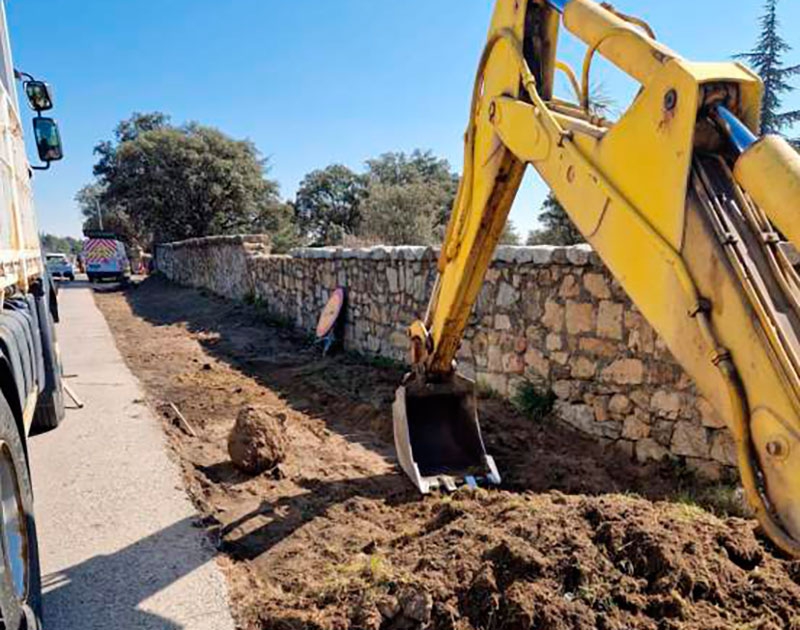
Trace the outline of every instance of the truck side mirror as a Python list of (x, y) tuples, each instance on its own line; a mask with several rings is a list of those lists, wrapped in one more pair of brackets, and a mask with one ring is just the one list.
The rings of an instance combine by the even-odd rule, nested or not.
[(51, 161), (57, 161), (63, 159), (63, 150), (58, 125), (54, 119), (45, 117), (38, 116), (33, 119), (34, 134), (39, 157), (41, 161), (47, 163), (46, 169)]
[(33, 80), (24, 81), (24, 88), (30, 107), (37, 112), (46, 111), (53, 108), (53, 100), (51, 91), (49, 85), (43, 81)]

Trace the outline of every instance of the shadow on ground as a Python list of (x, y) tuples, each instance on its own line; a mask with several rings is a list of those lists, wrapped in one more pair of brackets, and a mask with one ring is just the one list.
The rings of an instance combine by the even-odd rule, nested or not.
[[(137, 629), (146, 630), (178, 630), (185, 627), (142, 608), (146, 601), (204, 564), (213, 561), (213, 551), (197, 549), (195, 528), (198, 523), (193, 519), (184, 519), (112, 554), (95, 556), (62, 572), (47, 575), (43, 577), (45, 627), (49, 630)], [(202, 611), (202, 594), (198, 594), (198, 611)]]

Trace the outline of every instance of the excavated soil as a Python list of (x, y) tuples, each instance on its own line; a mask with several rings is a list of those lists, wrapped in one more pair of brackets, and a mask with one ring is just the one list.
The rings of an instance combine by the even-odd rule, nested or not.
[[(783, 558), (757, 534), (754, 521), (714, 514), (687, 500), (686, 479), (669, 466), (644, 468), (549, 421), (535, 424), (499, 400), (482, 400), (481, 413), (486, 441), (506, 480), (500, 491), (462, 491), (451, 496), (419, 498), (392, 463), (390, 403), (402, 372), (397, 368), (351, 356), (324, 358), (313, 344), (263, 317), (258, 310), (151, 279), (124, 292), (97, 294), (97, 300), (129, 365), (143, 382), (152, 405), (161, 413), (171, 446), (184, 469), (186, 484), (229, 577), (233, 609), (241, 629), (346, 628), (559, 629), (800, 628), (800, 564)], [(226, 440), (240, 410), (253, 404), (284, 420), (288, 450), (282, 464), (255, 478), (241, 473), (230, 463)], [(196, 438), (177, 422), (172, 402), (196, 431)]]

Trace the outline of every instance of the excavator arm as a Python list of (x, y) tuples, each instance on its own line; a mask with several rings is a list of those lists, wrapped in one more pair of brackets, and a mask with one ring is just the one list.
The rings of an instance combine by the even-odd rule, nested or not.
[[(749, 500), (766, 532), (785, 551), (800, 556), (800, 280), (779, 245), (779, 232), (800, 246), (800, 156), (777, 136), (758, 137), (762, 82), (738, 63), (691, 63), (658, 42), (648, 24), (590, 0), (498, 0), (484, 53), (479, 63), (466, 134), (463, 176), (438, 263), (439, 274), (425, 319), (410, 326), (413, 370), (398, 391), (394, 409), (395, 439), (401, 466), (423, 492), (439, 487), (451, 489), (462, 483), (500, 483), (500, 473), (482, 444), (472, 383), (456, 373), (455, 355), (527, 165), (532, 165), (546, 181), (575, 224), (728, 426), (737, 444), (740, 473)], [(589, 99), (590, 66), (599, 53), (642, 85), (630, 108), (613, 124), (594, 114)], [(555, 57), (558, 32), (562, 27), (584, 41), (588, 48), (580, 77)], [(552, 89), (556, 71), (565, 71), (576, 93), (574, 103), (556, 98)]]

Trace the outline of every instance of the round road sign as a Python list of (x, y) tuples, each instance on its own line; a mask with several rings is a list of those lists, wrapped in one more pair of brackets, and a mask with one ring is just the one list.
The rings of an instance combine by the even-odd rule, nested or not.
[(317, 339), (321, 339), (327, 336), (333, 331), (340, 316), (344, 303), (345, 292), (342, 287), (335, 289), (320, 316), (316, 330)]

